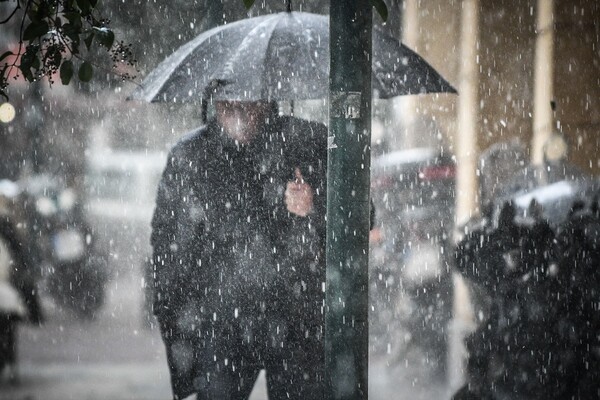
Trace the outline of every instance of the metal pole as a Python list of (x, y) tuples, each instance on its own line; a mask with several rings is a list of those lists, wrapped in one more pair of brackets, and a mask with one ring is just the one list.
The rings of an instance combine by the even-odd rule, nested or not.
[(457, 177), (456, 218), (458, 224), (464, 223), (470, 219), (477, 210), (478, 185), (476, 172), (477, 166), (478, 148), (477, 144), (478, 128), (477, 123), (479, 106), (478, 101), (479, 79), (478, 51), (479, 29), (479, 0), (463, 0), (462, 5), (461, 26), (460, 81), (459, 85), (457, 143), (456, 147), (457, 163)]
[(370, 204), (369, 200), (370, 178), (371, 71), (371, 52), (372, 12), (369, 0), (355, 0), (350, 2), (330, 1), (330, 96), (327, 211), (327, 262), (325, 346), (327, 399), (368, 399), (368, 238), (370, 223)]
[[(223, 24), (224, 12), (222, 0), (211, 0), (205, 3), (205, 7), (207, 7), (206, 13), (203, 20), (203, 31), (209, 30)], [(221, 83), (217, 81), (212, 81), (203, 94), (201, 102), (201, 118), (202, 124), (206, 124), (208, 119), (208, 113), (209, 99), (215, 87)]]
[(554, 43), (554, 22), (553, 18), (554, 6), (554, 0), (538, 0), (537, 5), (537, 18), (536, 29), (537, 33), (535, 55), (535, 73), (533, 127), (532, 154), (532, 163), (536, 165), (542, 165), (544, 161), (544, 145), (551, 134), (553, 129), (553, 112), (550, 105), (553, 97), (554, 61), (553, 57)]

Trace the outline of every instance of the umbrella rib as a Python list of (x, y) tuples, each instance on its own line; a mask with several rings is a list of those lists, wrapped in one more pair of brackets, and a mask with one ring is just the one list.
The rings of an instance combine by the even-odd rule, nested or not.
[(224, 25), (201, 34), (193, 40), (184, 45), (173, 53), (156, 67), (145, 79), (151, 82), (151, 85), (145, 88), (147, 90), (145, 97), (151, 101), (161, 90), (170, 77), (174, 70), (176, 70), (182, 61), (192, 53), (197, 46), (215, 34), (223, 30), (226, 25)]
[[(228, 83), (220, 95), (243, 100), (270, 98), (276, 100), (292, 98), (303, 99), (323, 98), (326, 94), (326, 81), (329, 75), (329, 35), (327, 16), (298, 12), (273, 14), (242, 20), (206, 31), (171, 54), (151, 72), (129, 98), (150, 101), (184, 101), (206, 96), (202, 90), (214, 80)], [(380, 98), (387, 98), (409, 94), (455, 92), (451, 85), (425, 60), (396, 39), (374, 29), (373, 57), (371, 62), (372, 84), (374, 89), (378, 89)]]
[[(308, 59), (310, 59), (312, 63), (317, 68), (315, 68), (318, 72), (318, 73), (326, 76), (329, 77), (329, 63), (319, 63), (317, 58), (314, 53), (310, 51), (306, 51), (305, 53)], [(327, 26), (328, 20), (327, 22), (327, 17), (323, 16), (322, 15), (321, 21)], [(324, 70), (319, 69), (319, 65), (322, 65), (324, 68)], [(309, 50), (307, 49), (301, 46), (301, 49), (305, 50)], [(325, 32), (328, 32), (328, 29), (326, 29)], [(328, 51), (328, 47), (327, 45), (327, 49)], [(328, 40), (327, 43), (329, 43)]]
[[(306, 26), (302, 23), (302, 19), (297, 17), (304, 15), (300, 12), (292, 12), (288, 13), (280, 13), (280, 17), (277, 22), (273, 30), (273, 31), (277, 30), (282, 23), (297, 24), (302, 27)], [(313, 54), (310, 51), (306, 52), (307, 48), (303, 46), (299, 46), (299, 50), (305, 55), (306, 59), (310, 59), (315, 66), (317, 70), (315, 73), (328, 76), (328, 63), (318, 63)], [(318, 15), (320, 16), (314, 16), (324, 24), (327, 24), (327, 17)], [(269, 38), (267, 45), (267, 49), (271, 48), (271, 44), (275, 37), (273, 33)], [(267, 82), (268, 69), (263, 69), (263, 82)], [(284, 94), (279, 93), (276, 97), (279, 99), (288, 97)], [(326, 70), (320, 70), (319, 67), (322, 64), (325, 66)], [(272, 52), (267, 51), (268, 58), (273, 56)], [(297, 31), (289, 27), (290, 32), (295, 32)], [(292, 65), (290, 67), (293, 71)], [(270, 64), (267, 61), (266, 64)]]
[[(246, 48), (248, 48), (251, 43), (248, 37), (257, 33), (267, 25), (273, 20), (277, 21), (277, 14), (273, 14), (268, 16), (262, 21), (250, 30), (244, 39), (242, 40), (233, 53), (235, 55), (227, 61), (221, 70), (224, 76), (220, 77), (215, 75), (214, 71), (211, 77), (211, 80), (216, 79), (220, 79), (225, 78), (225, 80), (228, 80), (228, 74), (235, 75), (235, 71), (233, 69), (233, 65), (238, 63), (238, 59), (244, 52)], [(257, 60), (253, 60), (253, 65), (258, 65), (260, 64)], [(268, 43), (262, 56), (264, 57), (266, 54), (266, 50), (268, 47)], [(278, 24), (274, 24), (271, 28), (271, 33), (274, 27)], [(252, 66), (248, 67), (252, 69)]]
[[(268, 39), (267, 44), (265, 50), (265, 62), (268, 58), (270, 54), (268, 50), (271, 46), (272, 41), (274, 36), (274, 34), (273, 34), (278, 27), (282, 20), (282, 18), (278, 19), (275, 24), (274, 24)], [(267, 68), (263, 68), (262, 75), (262, 81), (265, 82), (267, 81)], [(285, 15), (291, 17), (292, 14), (290, 9), (290, 11)]]

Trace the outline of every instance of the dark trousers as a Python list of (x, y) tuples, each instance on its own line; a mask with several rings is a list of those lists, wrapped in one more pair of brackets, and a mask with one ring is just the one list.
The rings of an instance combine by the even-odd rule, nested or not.
[(301, 400), (324, 399), (324, 353), (321, 323), (307, 323), (297, 319), (253, 316), (244, 321), (242, 316), (231, 323), (198, 324), (197, 330), (184, 331), (171, 329), (162, 324), (161, 329), (166, 346), (172, 381), (176, 399), (184, 398), (192, 393), (197, 393), (198, 400), (244, 400), (248, 398), (261, 370), (266, 370), (267, 389), (270, 400)]
[[(318, 400), (324, 399), (324, 388), (323, 384), (324, 374), (323, 361), (314, 360), (315, 353), (323, 354), (319, 346), (311, 349), (302, 349), (306, 354), (290, 358), (280, 358), (276, 355), (268, 354), (261, 360), (265, 355), (255, 351), (250, 358), (246, 353), (240, 366), (235, 367), (228, 365), (213, 366), (212, 370), (207, 370), (205, 375), (195, 380), (194, 385), (197, 391), (199, 400), (227, 399), (234, 400), (246, 400), (250, 395), (260, 371), (265, 368), (266, 372), (267, 391), (270, 400)], [(297, 353), (301, 353), (301, 344), (295, 349)]]
[(241, 317), (238, 323), (211, 339), (203, 348), (201, 358), (206, 362), (199, 368), (210, 373), (195, 383), (199, 399), (221, 399), (244, 400), (249, 397), (261, 369), (266, 370), (267, 389), (270, 400), (301, 400), (324, 399), (324, 354), (322, 332), (322, 324), (297, 318), (291, 319), (272, 315), (264, 318), (250, 318), (245, 321)]

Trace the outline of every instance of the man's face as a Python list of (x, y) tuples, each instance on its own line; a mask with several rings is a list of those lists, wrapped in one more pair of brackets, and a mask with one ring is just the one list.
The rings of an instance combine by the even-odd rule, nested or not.
[(241, 143), (248, 143), (254, 139), (268, 114), (271, 105), (269, 103), (260, 101), (256, 102), (234, 101), (220, 101), (216, 103), (216, 115), (218, 124), (223, 128), (225, 133), (233, 139)]

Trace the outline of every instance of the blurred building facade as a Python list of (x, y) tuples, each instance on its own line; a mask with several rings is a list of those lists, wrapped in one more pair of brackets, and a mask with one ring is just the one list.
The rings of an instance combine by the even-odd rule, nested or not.
[[(402, 40), (426, 59), (459, 90), (460, 96), (444, 94), (401, 98), (381, 107), (381, 119), (390, 122), (381, 125), (377, 137), (387, 139), (389, 149), (422, 146), (439, 146), (456, 155), (459, 169), (459, 220), (478, 211), (477, 181), (479, 154), (493, 144), (518, 138), (532, 157), (543, 143), (535, 140), (534, 120), (553, 99), (556, 103), (556, 113), (545, 111), (545, 119), (552, 118), (546, 131), (554, 129), (557, 119), (569, 146), (569, 159), (584, 171), (599, 174), (600, 120), (600, 2), (593, 0), (388, 0), (389, 20), (385, 25), (377, 14), (373, 22)], [(32, 152), (37, 154), (40, 166), (56, 173), (72, 170), (75, 175), (82, 168), (85, 152), (104, 146), (138, 150), (153, 149), (166, 150), (182, 133), (200, 123), (197, 106), (135, 104), (124, 100), (134, 85), (99, 72), (91, 84), (74, 84), (66, 88), (56, 83), (51, 90), (45, 83), (37, 96), (25, 85), (14, 84), (12, 100), (18, 114), (11, 124), (0, 123), (0, 152), (8, 163), (3, 174), (15, 178), (27, 164)], [(161, 60), (182, 44), (210, 26), (285, 9), (285, 1), (258, 1), (248, 12), (240, 0), (225, 0), (221, 3), (210, 0), (163, 0), (126, 2), (107, 0), (102, 6), (122, 40), (133, 42), (133, 52), (138, 55), (138, 77), (143, 77)], [(329, 2), (325, 0), (297, 0), (292, 3), (295, 10), (327, 14)], [(1, 45), (9, 45), (12, 27), (4, 25)], [(540, 14), (549, 10), (550, 17), (540, 26)], [(534, 93), (545, 83), (546, 99)], [(424, 142), (423, 126), (433, 128)], [(551, 50), (540, 51), (544, 37)], [(545, 68), (539, 64), (545, 57), (552, 62)], [(37, 100), (42, 106), (31, 106)], [(18, 36), (12, 32), (13, 42)]]
[[(568, 160), (586, 172), (597, 175), (600, 170), (600, 3), (594, 0), (430, 0), (403, 0), (403, 40), (426, 59), (459, 90), (459, 96), (438, 94), (397, 100), (397, 117), (408, 121), (425, 114), (436, 121), (448, 139), (451, 151), (457, 156), (459, 173), (458, 192), (458, 222), (478, 212), (479, 203), (478, 194), (478, 156), (491, 145), (516, 139), (522, 142), (531, 158), (540, 153), (549, 134), (559, 131), (568, 143)], [(540, 133), (533, 128), (536, 117), (542, 120)], [(550, 101), (555, 101), (556, 113), (550, 110)]]

